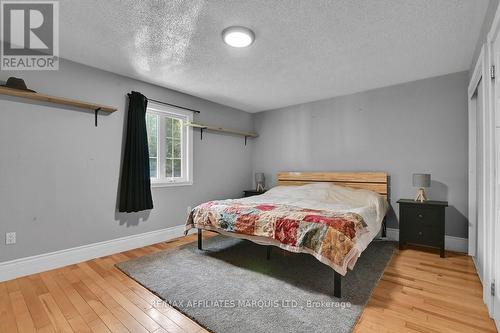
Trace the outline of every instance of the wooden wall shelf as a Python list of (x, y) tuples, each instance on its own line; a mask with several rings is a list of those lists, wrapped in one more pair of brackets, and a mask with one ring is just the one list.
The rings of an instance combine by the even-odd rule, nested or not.
[(250, 132), (234, 130), (225, 128), (195, 123), (190, 122), (192, 123), (187, 123), (186, 126), (187, 126), (200, 129), (201, 139), (203, 139), (203, 130), (207, 130), (225, 133), (242, 136), (245, 138), (245, 146), (249, 137), (254, 138), (258, 137), (258, 134), (254, 132)]
[(34, 100), (69, 106), (96, 111), (97, 110), (110, 113), (118, 110), (117, 108), (100, 104), (90, 103), (66, 98), (58, 97), (37, 93), (25, 91), (4, 87), (0, 87), (0, 94), (5, 95)]
[(109, 113), (117, 111), (117, 108), (100, 104), (86, 102), (65, 98), (52, 96), (39, 93), (19, 90), (0, 86), (0, 94), (4, 95), (33, 100), (68, 106), (78, 108), (90, 110), (94, 111), (95, 115), (95, 125), (97, 128), (97, 120), (98, 112), (105, 112)]

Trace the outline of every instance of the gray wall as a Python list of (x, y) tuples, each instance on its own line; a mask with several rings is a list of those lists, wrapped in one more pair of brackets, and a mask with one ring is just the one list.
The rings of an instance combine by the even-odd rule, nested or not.
[[(37, 72), (0, 72), (0, 82), (11, 76), (23, 77), (32, 89), (48, 94), (117, 106), (118, 111), (108, 116), (99, 116), (99, 127), (94, 128), (93, 113), (84, 111), (70, 110), (52, 105), (43, 105), (1, 97), (0, 102), (0, 261), (9, 260), (179, 225), (185, 222), (187, 206), (216, 198), (238, 197), (242, 191), (252, 185), (251, 159), (252, 141), (245, 148), (243, 138), (205, 132), (203, 141), (199, 141), (199, 132), (194, 131), (194, 185), (190, 186), (152, 189), (155, 207), (151, 212), (132, 214), (116, 214), (117, 191), (121, 164), (122, 133), (126, 111), (126, 94), (132, 90), (140, 91), (148, 97), (167, 101), (203, 111), (195, 119), (206, 123), (244, 130), (251, 130), (253, 126), (252, 115), (198, 98), (71, 62), (62, 61), (59, 71)], [(6, 246), (3, 237), (7, 231), (17, 231), (17, 245)]]
[(487, 40), (487, 36), (491, 28), (491, 25), (494, 19), (500, 0), (490, 0), (488, 6), (485, 17), (475, 49), (473, 56), (473, 60), (471, 64), (469, 75), (471, 76), (480, 53), (481, 48), (486, 41)]
[[(184, 224), (187, 207), (207, 200), (240, 196), (242, 190), (252, 186), (252, 171), (264, 171), (272, 185), (276, 171), (284, 170), (386, 170), (392, 177), (392, 206), (397, 208), (395, 201), (401, 197), (411, 197), (415, 194), (411, 184), (411, 172), (431, 172), (434, 180), (430, 193), (432, 199), (448, 199), (452, 207), (448, 210), (447, 234), (462, 237), (467, 236), (466, 209), (467, 145), (466, 72), (449, 75), (307, 104), (253, 115), (191, 96), (71, 62), (62, 61), (59, 72), (0, 72), (0, 82), (11, 76), (22, 76), (31, 87), (40, 92), (117, 106), (119, 110), (111, 115), (99, 117), (99, 127), (94, 128), (93, 113), (0, 97), (0, 238), (8, 231), (17, 231), (17, 245), (7, 246), (0, 240), (0, 262)], [(194, 186), (153, 189), (155, 208), (150, 212), (131, 214), (117, 214), (116, 208), (127, 91), (139, 91), (152, 98), (166, 100), (203, 111), (195, 116), (198, 121), (243, 130), (252, 130), (254, 123), (260, 137), (244, 147), (243, 138), (211, 133), (205, 133), (203, 141), (199, 141), (199, 132), (194, 132)], [(391, 213), (390, 227), (396, 227), (395, 214)]]
[[(265, 172), (269, 185), (275, 184), (276, 171), (387, 171), (391, 178), (391, 205), (394, 210), (399, 210), (396, 201), (400, 198), (412, 198), (416, 192), (411, 183), (411, 175), (415, 172), (431, 173), (433, 181), (428, 193), (431, 199), (448, 200), (451, 207), (447, 210), (446, 235), (467, 237), (467, 96), (466, 92), (468, 73), (462, 72), (444, 76), (432, 78), (321, 101), (258, 113), (255, 117), (255, 129), (260, 135), (254, 143), (253, 164), (254, 172), (259, 171)], [(388, 227), (397, 228), (396, 212), (391, 211)]]

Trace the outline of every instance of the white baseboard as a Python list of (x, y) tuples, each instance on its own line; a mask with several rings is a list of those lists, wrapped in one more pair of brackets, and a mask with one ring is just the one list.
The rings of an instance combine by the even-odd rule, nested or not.
[[(137, 248), (169, 240), (183, 235), (184, 229), (184, 225), (180, 225), (150, 232), (120, 238), (57, 251), (4, 262), (0, 262), (0, 282), (61, 267), (96, 258)], [(468, 245), (467, 239), (450, 236), (445, 236), (445, 247), (447, 250), (467, 253)], [(399, 241), (399, 229), (387, 228), (387, 239)]]
[(4, 262), (0, 262), (0, 282), (23, 276), (37, 273), (61, 267), (96, 258), (113, 254), (169, 240), (183, 235), (185, 225), (181, 225), (149, 232), (115, 239), (62, 250), (13, 260)]
[(399, 241), (399, 229), (387, 228), (386, 229), (386, 234), (388, 239), (391, 240), (395, 241)]
[[(468, 253), (468, 239), (445, 235), (445, 249), (451, 251), (457, 252)], [(387, 238), (391, 240), (399, 241), (399, 229), (387, 228)]]
[(451, 236), (445, 236), (445, 248), (448, 250), (457, 252), (468, 253), (468, 240), (467, 238), (463, 238)]

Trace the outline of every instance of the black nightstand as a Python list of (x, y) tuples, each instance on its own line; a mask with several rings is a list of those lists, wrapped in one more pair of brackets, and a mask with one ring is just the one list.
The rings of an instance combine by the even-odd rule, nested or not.
[(242, 192), (244, 193), (244, 197), (249, 197), (262, 194), (266, 192), (266, 190), (262, 191), (250, 190), (246, 190)]
[(408, 199), (400, 199), (398, 202), (400, 211), (399, 218), (399, 225), (400, 229), (399, 238), (399, 248), (402, 249), (404, 244), (408, 243), (439, 248), (441, 257), (445, 257), (445, 244), (444, 240), (445, 234), (445, 209), (448, 205), (448, 202), (442, 201), (432, 201), (418, 202)]

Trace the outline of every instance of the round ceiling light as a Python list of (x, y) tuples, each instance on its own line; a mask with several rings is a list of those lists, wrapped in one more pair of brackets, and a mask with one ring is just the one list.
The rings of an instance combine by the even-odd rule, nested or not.
[(223, 30), (222, 37), (225, 43), (230, 46), (240, 48), (246, 47), (252, 44), (255, 38), (253, 31), (245, 27), (237, 26), (232, 26)]

